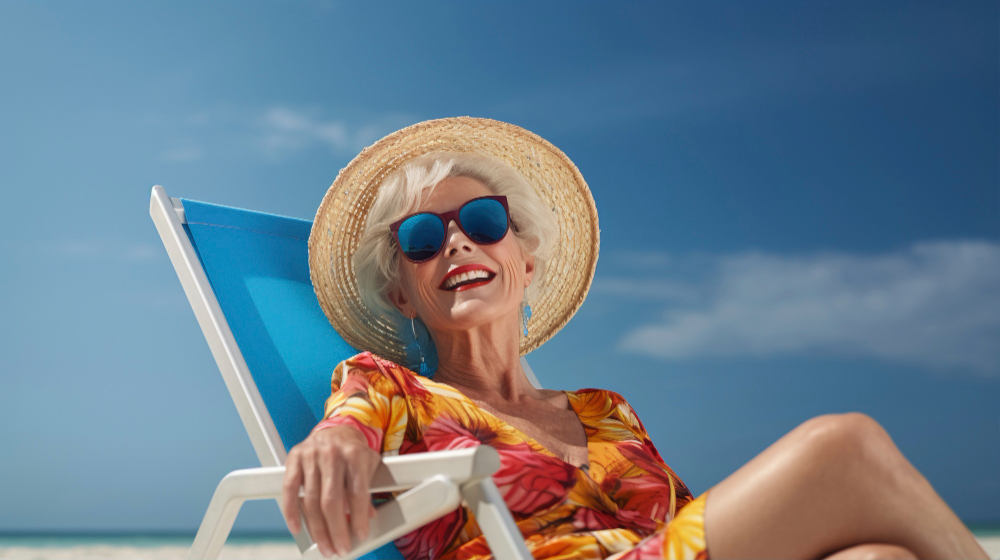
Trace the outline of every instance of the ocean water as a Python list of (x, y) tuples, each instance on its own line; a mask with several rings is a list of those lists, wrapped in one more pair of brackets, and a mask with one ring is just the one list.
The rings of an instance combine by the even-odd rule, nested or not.
[[(140, 533), (134, 532), (112, 533), (95, 532), (79, 533), (55, 533), (27, 532), (25, 533), (0, 533), (0, 549), (16, 547), (37, 548), (57, 547), (62, 548), (90, 546), (140, 547), (138, 548), (170, 546), (189, 547), (193, 544), (195, 532), (173, 533)], [(233, 533), (227, 541), (227, 545), (245, 546), (279, 544), (296, 544), (289, 533)]]
[(977, 538), (1000, 538), (1000, 523), (971, 523), (967, 525), (969, 528)]

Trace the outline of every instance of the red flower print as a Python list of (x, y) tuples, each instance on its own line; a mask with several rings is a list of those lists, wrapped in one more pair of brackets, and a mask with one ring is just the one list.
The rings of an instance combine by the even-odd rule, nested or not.
[(647, 535), (655, 531), (657, 525), (655, 521), (639, 512), (625, 509), (619, 509), (615, 516), (618, 522), (617, 527), (622, 527), (630, 529), (642, 536)]
[(425, 430), (423, 440), (428, 451), (435, 451), (473, 447), (482, 444), (484, 439), (489, 440), (493, 439), (490, 434), (474, 433), (461, 425), (453, 419), (444, 415), (437, 417)]
[(440, 558), (445, 549), (450, 545), (466, 522), (466, 513), (464, 507), (460, 507), (454, 511), (413, 531), (394, 541), (400, 553), (406, 558)]
[(363, 352), (354, 356), (347, 361), (350, 366), (355, 366), (366, 371), (370, 371), (378, 369), (375, 360), (375, 356), (369, 352)]
[(493, 478), (511, 511), (525, 515), (534, 515), (563, 500), (575, 481), (575, 467), (559, 459), (534, 451), (526, 442), (515, 446), (498, 449), (501, 459), (501, 468), (494, 474)]
[(580, 507), (573, 516), (573, 526), (578, 530), (601, 530), (613, 528), (617, 528), (619, 525), (615, 518), (607, 514), (585, 507)]
[(377, 452), (381, 452), (383, 435), (381, 431), (362, 423), (352, 416), (346, 415), (334, 416), (319, 423), (313, 430), (314, 431), (335, 426), (348, 425), (355, 427), (363, 434), (369, 447)]
[[(669, 520), (677, 510), (692, 499), (690, 491), (667, 465), (655, 459), (647, 447), (621, 446), (619, 450), (625, 458), (632, 462), (636, 469), (644, 472), (638, 476), (623, 477), (619, 481), (619, 486), (614, 496), (620, 507), (639, 512), (644, 516), (665, 521)], [(672, 497), (674, 502), (672, 512), (671, 507)]]

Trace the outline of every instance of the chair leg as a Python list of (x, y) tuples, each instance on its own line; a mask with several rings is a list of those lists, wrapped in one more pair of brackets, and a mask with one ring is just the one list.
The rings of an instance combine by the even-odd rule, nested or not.
[(496, 486), (491, 478), (487, 477), (477, 481), (465, 484), (461, 489), (462, 495), (472, 511), (495, 559), (529, 560), (533, 558), (526, 546), (523, 537)]
[(269, 468), (245, 469), (230, 472), (221, 480), (214, 493), (187, 558), (201, 560), (213, 560), (217, 558), (223, 547), (244, 502), (249, 499), (266, 499), (279, 497), (285, 467), (267, 467)]

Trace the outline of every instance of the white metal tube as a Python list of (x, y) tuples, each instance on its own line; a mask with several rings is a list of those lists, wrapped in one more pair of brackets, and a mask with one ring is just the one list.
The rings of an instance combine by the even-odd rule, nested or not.
[[(356, 544), (365, 550), (352, 550), (352, 557), (366, 553), (453, 510), (461, 502), (457, 484), (487, 481), (492, 485), (490, 477), (500, 466), (499, 454), (491, 447), (483, 445), (472, 448), (385, 457), (373, 475), (369, 492), (376, 493), (413, 489), (378, 507), (378, 516), (372, 522), (369, 538)], [(190, 559), (216, 559), (228, 537), (243, 502), (249, 499), (280, 499), (286, 468), (282, 467), (262, 467), (234, 471), (225, 476), (216, 489), (189, 554)], [(483, 517), (483, 523), (491, 523), (491, 518)]]
[(467, 483), (461, 486), (462, 495), (472, 511), (492, 553), (494, 558), (508, 560), (532, 560), (532, 555), (528, 550), (523, 537), (496, 486), (491, 478), (485, 478)]

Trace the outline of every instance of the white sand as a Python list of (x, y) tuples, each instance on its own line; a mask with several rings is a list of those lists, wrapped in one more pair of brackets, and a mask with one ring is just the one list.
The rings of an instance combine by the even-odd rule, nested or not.
[[(55, 547), (16, 547), (0, 548), (0, 559), (41, 560), (109, 559), (162, 560), (183, 559), (187, 557), (189, 548), (178, 546), (138, 547), (121, 546), (94, 545), (90, 546)], [(220, 559), (255, 559), (266, 560), (299, 559), (301, 556), (295, 544), (272, 544), (238, 545), (226, 545), (220, 555)], [(980, 537), (980, 541), (992, 560), (1000, 560), (1000, 537)]]
[(991, 559), (1000, 560), (1000, 535), (995, 537), (979, 537), (979, 541), (990, 557)]

